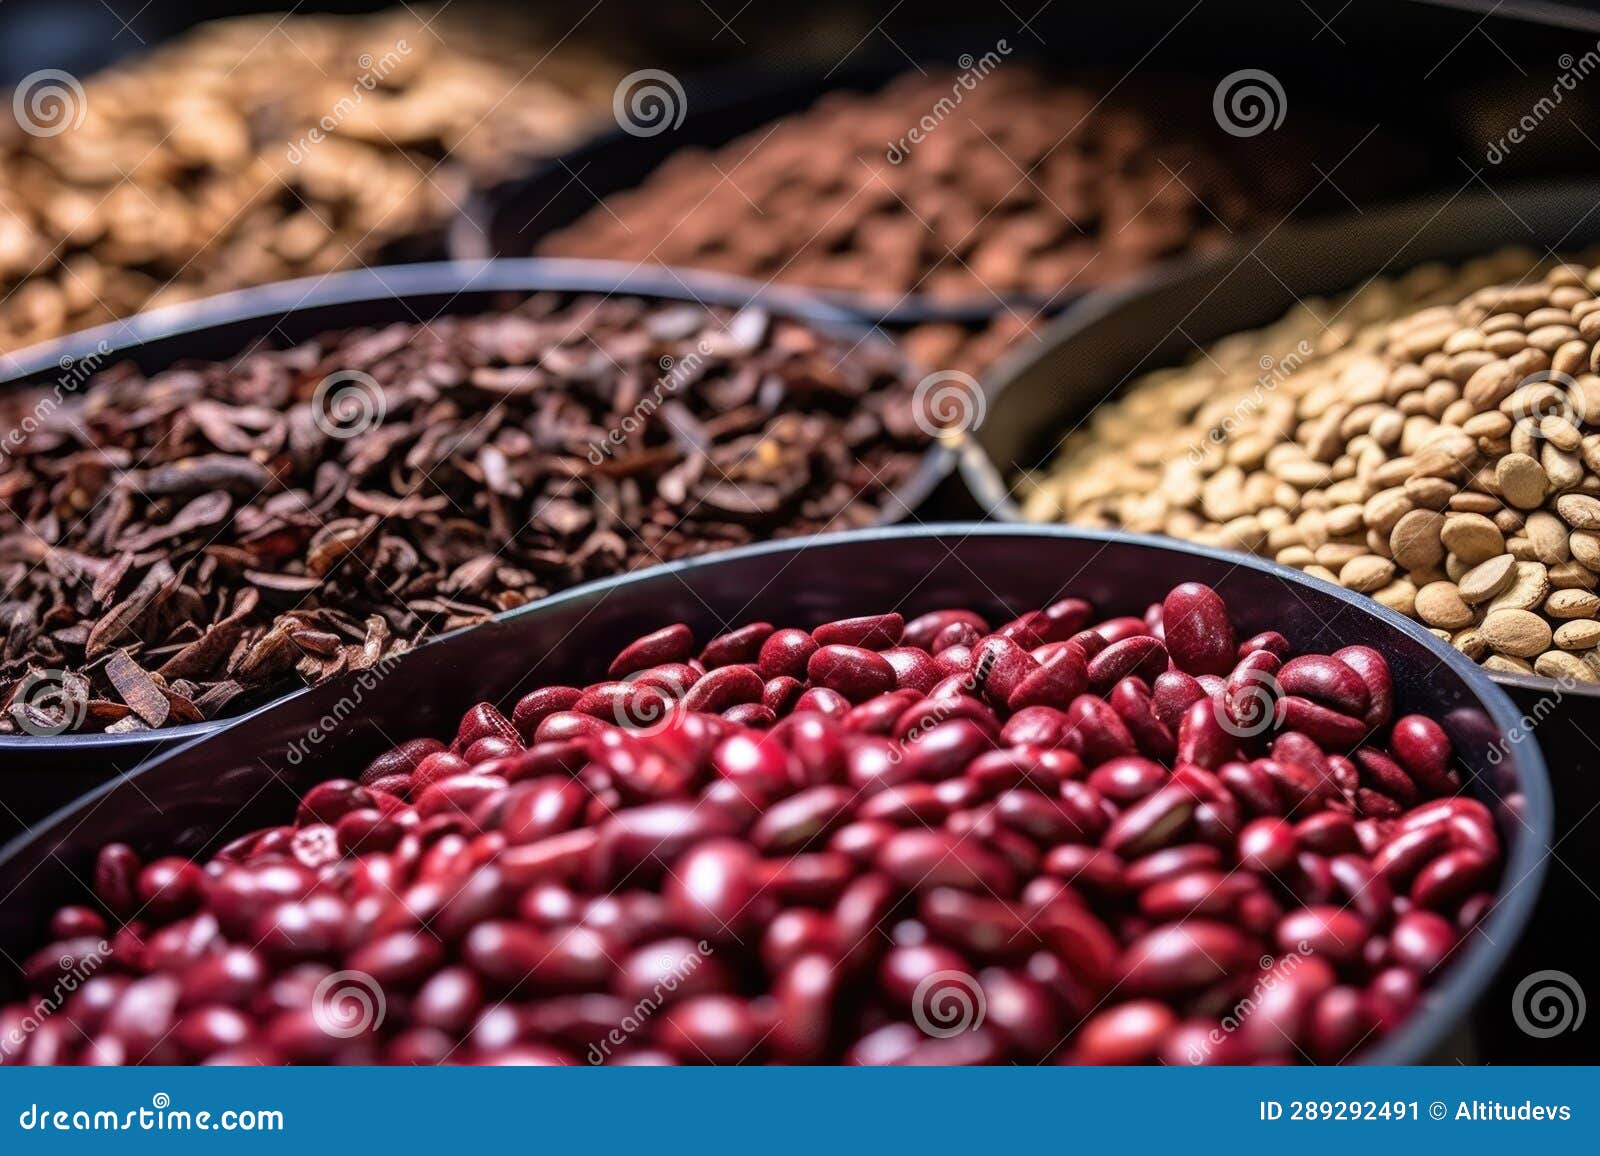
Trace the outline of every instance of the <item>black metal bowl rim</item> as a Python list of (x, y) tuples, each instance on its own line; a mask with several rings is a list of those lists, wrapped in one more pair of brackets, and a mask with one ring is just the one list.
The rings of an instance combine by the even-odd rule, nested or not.
[[(816, 65), (781, 68), (733, 66), (693, 75), (684, 82), (690, 112), (726, 113), (754, 100), (780, 98), (792, 94), (797, 104), (778, 118), (802, 114), (829, 92), (880, 88), (918, 66), (907, 58), (898, 55), (826, 70)], [(974, 293), (946, 297), (911, 290), (901, 294), (816, 288), (787, 282), (783, 287), (829, 303), (859, 320), (888, 325), (908, 325), (943, 322), (979, 325), (1016, 310), (1036, 314), (1050, 312), (1095, 290), (1084, 289), (1074, 292)], [(470, 193), (448, 230), (447, 244), (452, 257), (478, 259), (492, 243), (495, 221), (526, 188), (567, 174), (581, 173), (594, 157), (627, 148), (636, 138), (618, 126), (592, 134), (557, 156), (536, 159), (518, 175)], [(1024, 53), (1024, 59), (1048, 68), (1048, 60)], [(550, 231), (533, 233), (530, 246)], [(719, 146), (686, 144), (685, 148)]]
[[(996, 405), (1011, 384), (1037, 361), (1043, 352), (1083, 332), (1116, 312), (1167, 288), (1238, 263), (1250, 250), (1249, 238), (1220, 252), (1179, 257), (1154, 266), (1122, 285), (1085, 294), (1045, 325), (1034, 343), (1015, 343), (979, 381), (986, 409)], [(964, 433), (946, 438), (957, 453), (957, 469), (964, 484), (989, 517), (1012, 525), (1039, 525), (1024, 517), (1002, 470), (974, 437)], [(1485, 670), (1493, 682), (1538, 694), (1600, 699), (1600, 684), (1507, 672)], [(1558, 196), (1600, 193), (1600, 184), (1589, 178), (1555, 182), (1529, 181), (1502, 195), (1489, 191), (1461, 193), (1455, 201), (1515, 202), (1519, 196), (1537, 193)], [(1283, 238), (1320, 238), (1335, 243), (1340, 232), (1352, 225), (1357, 218), (1342, 216), (1286, 225), (1275, 231)], [(1438, 203), (1437, 196), (1422, 196), (1399, 202), (1362, 217), (1370, 223), (1380, 214), (1398, 215)], [(1112, 400), (1126, 382), (1120, 382), (1098, 405)], [(1343, 589), (1318, 578), (1309, 580)], [(1239, 551), (1241, 557), (1257, 557)]]
[[(1423, 645), (1464, 681), (1499, 734), (1509, 734), (1521, 721), (1510, 698), (1474, 663), (1413, 622), (1363, 596), (1267, 560), (1154, 535), (1061, 526), (996, 523), (927, 523), (914, 526), (891, 526), (768, 542), (714, 553), (582, 584), (496, 617), (505, 622), (574, 600), (613, 593), (624, 595), (638, 582), (666, 575), (684, 575), (741, 559), (856, 542), (914, 543), (977, 537), (1021, 537), (1081, 540), (1138, 547), (1172, 555), (1216, 561), (1260, 573), (1338, 601)], [(1524, 742), (1508, 748), (1505, 760), (1512, 768), (1522, 801), (1516, 812), (1526, 829), (1505, 865), (1502, 886), (1482, 932), (1449, 967), (1445, 980), (1427, 991), (1423, 1008), (1406, 1026), (1361, 1058), (1365, 1064), (1415, 1063), (1435, 1049), (1466, 1020), (1471, 1007), (1501, 968), (1531, 917), (1541, 889), (1554, 827), (1554, 803), (1544, 758), (1536, 743)], [(90, 805), (120, 785), (121, 775), (37, 824), (42, 829), (51, 827), (78, 809)], [(240, 725), (312, 690), (304, 688), (221, 725)], [(165, 753), (141, 770), (201, 747), (208, 739), (203, 736)], [(0, 847), (0, 863), (23, 851), (32, 837), (25, 834)], [(439, 636), (412, 652), (475, 629), (470, 626)]]
[[(146, 312), (0, 356), (0, 391), (34, 382), (42, 375), (61, 372), (80, 362), (110, 363), (146, 343), (281, 315), (300, 315), (329, 307), (428, 296), (547, 291), (661, 298), (732, 308), (753, 304), (854, 340), (889, 344), (889, 339), (854, 316), (810, 295), (725, 275), (626, 262), (539, 258), (499, 258), (371, 267), (245, 289)], [(237, 720), (225, 718), (145, 731), (37, 736), (0, 735), (0, 757), (25, 756), (45, 748), (116, 752), (157, 742), (166, 744), (207, 735)], [(956, 451), (941, 439), (933, 441), (913, 477), (883, 500), (880, 519), (895, 520), (916, 509), (955, 467)], [(284, 700), (279, 694), (260, 710)]]

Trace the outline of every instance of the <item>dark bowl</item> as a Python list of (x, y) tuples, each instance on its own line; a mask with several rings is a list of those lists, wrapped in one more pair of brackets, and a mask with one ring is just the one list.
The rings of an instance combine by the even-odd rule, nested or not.
[[(1003, 520), (1023, 520), (1009, 488), (1018, 470), (1049, 465), (1059, 431), (1076, 425), (1143, 371), (1181, 363), (1199, 344), (1277, 320), (1302, 296), (1339, 292), (1380, 273), (1398, 273), (1427, 261), (1468, 259), (1507, 245), (1526, 245), (1538, 252), (1576, 250), (1600, 241), (1600, 182), (1575, 181), (1466, 193), (1444, 202), (1433, 198), (1336, 222), (1286, 226), (1252, 249), (1176, 266), (1119, 291), (1097, 295), (1076, 305), (1036, 342), (1016, 352), (984, 378), (988, 405), (983, 423), (962, 444), (961, 477), (982, 510)], [(1577, 972), (1594, 966), (1563, 926), (1566, 913), (1595, 904), (1594, 880), (1600, 877), (1600, 777), (1592, 773), (1600, 751), (1593, 733), (1600, 718), (1600, 686), (1495, 672), (1487, 676), (1507, 690), (1517, 708), (1519, 734), (1533, 734), (1546, 755), (1557, 800), (1557, 846), (1550, 884), (1519, 967)], [(1501, 1042), (1518, 1055), (1531, 1044), (1528, 1036), (1510, 1031)], [(1532, 1041), (1536, 1063), (1563, 1041)]]
[(95, 850), (107, 841), (128, 841), (143, 853), (208, 854), (242, 831), (288, 820), (297, 795), (313, 782), (353, 770), (400, 738), (452, 732), (464, 708), (485, 698), (507, 707), (539, 682), (583, 683), (603, 676), (607, 657), (633, 638), (674, 620), (687, 621), (702, 640), (730, 625), (758, 620), (806, 625), (896, 607), (909, 614), (956, 603), (1004, 615), (1044, 605), (1068, 592), (1090, 598), (1106, 613), (1139, 612), (1183, 579), (1209, 582), (1227, 598), (1242, 633), (1278, 628), (1302, 649), (1364, 644), (1383, 650), (1394, 672), (1396, 712), (1426, 710), (1441, 720), (1455, 742), (1469, 790), (1493, 808), (1507, 851), (1505, 881), (1494, 909), (1410, 1024), (1361, 1058), (1370, 1063), (1408, 1063), (1464, 1057), (1453, 1045), (1475, 1012), (1505, 1018), (1507, 1008), (1478, 1006), (1524, 929), (1542, 885), (1552, 822), (1551, 800), (1541, 756), (1533, 744), (1496, 744), (1516, 717), (1511, 702), (1477, 667), (1418, 627), (1363, 598), (1273, 564), (1156, 538), (1051, 527), (951, 524), (871, 530), (749, 547), (577, 587), (401, 657), (378, 679), (345, 678), (292, 696), (97, 790), (0, 851), (0, 941), (14, 960), (40, 938), (49, 910), (83, 900)]
[[(619, 263), (522, 258), (490, 261), (458, 261), (364, 269), (244, 290), (139, 315), (0, 357), (0, 390), (53, 382), (73, 366), (98, 369), (126, 360), (150, 374), (181, 360), (228, 358), (258, 339), (292, 343), (332, 329), (369, 326), (481, 311), (509, 298), (540, 291), (633, 295), (735, 307), (757, 300), (775, 313), (799, 319), (853, 342), (886, 340), (830, 305), (791, 291), (765, 288), (739, 278), (658, 268), (640, 269)], [(6, 837), (108, 779), (128, 774), (151, 756), (228, 724), (226, 719), (129, 734), (67, 734), (51, 737), (0, 736), (0, 837)], [(920, 506), (954, 467), (953, 453), (941, 444), (933, 446), (908, 484), (886, 497), (879, 520), (898, 522)]]

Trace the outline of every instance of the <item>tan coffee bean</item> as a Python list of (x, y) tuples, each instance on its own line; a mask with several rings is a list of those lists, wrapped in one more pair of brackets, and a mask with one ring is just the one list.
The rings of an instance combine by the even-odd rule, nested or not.
[(1418, 589), (1409, 579), (1399, 578), (1371, 594), (1374, 600), (1390, 609), (1409, 617), (1415, 617), (1415, 606)]
[(1579, 619), (1563, 623), (1554, 632), (1553, 639), (1556, 646), (1564, 650), (1581, 650), (1590, 649), (1600, 642), (1600, 622), (1588, 619)]
[(1556, 499), (1556, 511), (1565, 522), (1574, 529), (1585, 530), (1593, 530), (1600, 527), (1600, 500), (1586, 495), (1568, 494)]
[(1435, 565), (1441, 561), (1447, 551), (1441, 538), (1446, 522), (1445, 516), (1428, 509), (1418, 509), (1405, 514), (1399, 518), (1390, 535), (1390, 548), (1397, 563), (1409, 571)]
[(1512, 572), (1512, 581), (1487, 604), (1485, 611), (1490, 613), (1500, 609), (1532, 610), (1540, 606), (1548, 595), (1550, 588), (1547, 569), (1538, 562), (1515, 562)]
[(1541, 676), (1573, 683), (1600, 683), (1600, 675), (1590, 663), (1577, 655), (1562, 651), (1548, 651), (1536, 658), (1533, 664), (1533, 671)]
[(1543, 618), (1526, 610), (1514, 609), (1501, 609), (1488, 614), (1481, 625), (1483, 635), (1493, 649), (1499, 653), (1525, 659), (1533, 658), (1549, 649), (1552, 641), (1552, 630)]
[(1466, 571), (1459, 580), (1459, 594), (1466, 602), (1475, 604), (1495, 597), (1511, 586), (1516, 573), (1517, 561), (1507, 554), (1483, 562)]
[(1600, 572), (1600, 536), (1590, 531), (1574, 530), (1568, 535), (1568, 544), (1573, 560), (1591, 571)]
[(1475, 617), (1473, 610), (1463, 599), (1457, 587), (1448, 580), (1426, 584), (1417, 590), (1414, 602), (1417, 615), (1428, 625), (1447, 630), (1459, 630), (1472, 624)]
[(1562, 589), (1593, 589), (1600, 580), (1600, 575), (1575, 561), (1568, 561), (1548, 568), (1548, 576), (1551, 586)]
[(1541, 505), (1547, 492), (1548, 480), (1544, 470), (1537, 460), (1524, 454), (1510, 454), (1500, 460), (1496, 468), (1496, 484), (1508, 503), (1520, 509), (1534, 509)]
[(1586, 590), (1574, 589), (1556, 589), (1548, 597), (1544, 606), (1544, 612), (1551, 617), (1561, 619), (1588, 618), (1600, 614), (1600, 597)]
[(1570, 556), (1568, 541), (1568, 529), (1561, 519), (1544, 510), (1530, 512), (1526, 520), (1525, 530), (1537, 560), (1551, 566), (1566, 561)]
[(1452, 514), (1445, 518), (1441, 536), (1444, 546), (1452, 553), (1469, 564), (1476, 564), (1505, 553), (1505, 541), (1498, 527), (1488, 518), (1478, 514)]
[(1483, 659), (1481, 665), (1489, 671), (1509, 674), (1530, 675), (1535, 673), (1534, 667), (1528, 662), (1522, 659), (1498, 653), (1494, 653)]
[(1347, 561), (1339, 572), (1339, 584), (1362, 593), (1371, 593), (1389, 584), (1395, 577), (1395, 564), (1387, 559), (1373, 554), (1361, 554)]

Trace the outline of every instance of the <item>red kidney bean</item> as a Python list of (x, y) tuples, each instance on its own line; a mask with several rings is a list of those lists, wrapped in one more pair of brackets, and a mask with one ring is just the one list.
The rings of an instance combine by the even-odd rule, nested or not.
[(1200, 869), (1178, 875), (1147, 888), (1140, 895), (1139, 906), (1143, 914), (1158, 923), (1194, 916), (1227, 920), (1235, 910), (1238, 900), (1254, 886), (1245, 875), (1227, 874), (1214, 870)]
[(1080, 753), (1087, 765), (1094, 766), (1110, 759), (1138, 754), (1137, 746), (1126, 726), (1113, 708), (1104, 700), (1085, 694), (1074, 699), (1066, 712), (1069, 734), (1076, 735), (1081, 747)]
[(1169, 670), (1157, 676), (1152, 685), (1152, 710), (1159, 722), (1175, 735), (1187, 710), (1196, 702), (1207, 697), (1208, 693), (1204, 687), (1195, 677), (1178, 670)]
[(777, 630), (764, 641), (758, 655), (758, 671), (763, 678), (768, 680), (782, 676), (805, 678), (809, 659), (820, 648), (807, 631), (790, 628)]
[(1285, 953), (1310, 951), (1342, 963), (1347, 963), (1359, 959), (1367, 938), (1369, 929), (1359, 915), (1346, 909), (1319, 903), (1288, 912), (1276, 926), (1276, 940), (1279, 950)]
[(860, 647), (833, 644), (821, 647), (808, 660), (806, 669), (809, 678), (818, 685), (836, 692), (853, 704), (894, 689), (896, 681), (894, 668), (879, 653)]
[(1343, 648), (1334, 652), (1332, 657), (1354, 670), (1366, 685), (1369, 696), (1369, 705), (1363, 719), (1369, 730), (1379, 729), (1387, 723), (1392, 714), (1393, 700), (1392, 678), (1387, 662), (1379, 652), (1367, 646), (1356, 645)]
[(1447, 912), (1492, 881), (1498, 869), (1498, 861), (1471, 849), (1461, 848), (1445, 853), (1423, 867), (1413, 879), (1409, 897), (1417, 907)]
[(1325, 748), (1348, 750), (1357, 746), (1367, 736), (1367, 726), (1360, 718), (1342, 714), (1335, 710), (1306, 698), (1294, 695), (1287, 695), (1278, 699), (1283, 727), (1300, 731)]
[(1013, 685), (1004, 704), (1013, 712), (1032, 706), (1065, 707), (1088, 688), (1090, 678), (1081, 647), (1065, 642), (1045, 658), (1030, 657), (1037, 667), (1028, 671)]
[(615, 679), (664, 663), (686, 661), (693, 652), (693, 634), (688, 626), (678, 623), (644, 635), (623, 648), (609, 666), (608, 675)]
[(1370, 704), (1370, 693), (1364, 680), (1350, 667), (1332, 656), (1307, 655), (1288, 659), (1277, 672), (1277, 681), (1286, 694), (1303, 697), (1341, 714), (1362, 719)]
[(1110, 703), (1124, 723), (1141, 751), (1154, 758), (1171, 760), (1177, 751), (1174, 731), (1160, 720), (1155, 712), (1152, 694), (1148, 686), (1139, 678), (1130, 677), (1116, 683), (1109, 697)]
[(767, 639), (775, 632), (775, 626), (766, 622), (754, 622), (727, 632), (712, 639), (701, 651), (699, 661), (708, 670), (721, 666), (739, 663), (753, 663), (757, 661), (762, 647)]
[(1225, 727), (1218, 704), (1209, 698), (1195, 701), (1185, 712), (1178, 726), (1175, 762), (1179, 764), (1190, 764), (1213, 770), (1236, 758), (1239, 751), (1239, 738)]
[(1260, 991), (1253, 1013), (1240, 1019), (1239, 1030), (1242, 1044), (1256, 1060), (1288, 1062), (1296, 1057), (1310, 1028), (1317, 1003), (1338, 981), (1333, 968), (1320, 957), (1298, 958), (1293, 968), (1264, 966), (1258, 985)]
[(1126, 948), (1119, 963), (1123, 986), (1131, 995), (1158, 994), (1176, 990), (1195, 990), (1222, 980), (1254, 959), (1258, 953), (1251, 940), (1230, 925), (1212, 920), (1190, 919), (1161, 925), (1142, 935)]
[(722, 1065), (759, 1062), (761, 1044), (766, 1031), (745, 1000), (730, 995), (710, 994), (696, 996), (673, 1005), (660, 1013), (656, 1041), (681, 1063)]
[(1398, 917), (1390, 934), (1390, 948), (1395, 962), (1422, 975), (1430, 973), (1440, 967), (1450, 956), (1459, 938), (1455, 926), (1435, 912), (1415, 909), (1406, 912)]
[(1193, 820), (1196, 799), (1187, 791), (1179, 787), (1166, 786), (1124, 810), (1111, 825), (1104, 838), (1104, 847), (1120, 855), (1136, 855), (1145, 854), (1178, 840)]
[(1071, 1055), (1075, 1063), (1093, 1065), (1126, 1065), (1151, 1063), (1178, 1026), (1178, 1017), (1169, 1007), (1155, 999), (1138, 999), (1118, 1004), (1100, 1011), (1082, 1025), (1072, 1046)]
[(838, 620), (815, 628), (812, 632), (812, 637), (820, 647), (838, 645), (876, 650), (883, 650), (899, 644), (904, 628), (904, 619), (898, 612)]
[(1022, 685), (1042, 668), (1025, 649), (1010, 639), (1000, 635), (992, 635), (980, 643), (972, 653), (970, 663), (970, 673), (975, 691), (995, 706), (1005, 706)]
[(990, 631), (987, 622), (979, 615), (971, 611), (958, 609), (932, 611), (916, 618), (905, 624), (900, 639), (902, 645), (931, 651), (935, 649), (934, 641), (944, 630), (953, 625), (964, 624), (976, 632), (975, 637), (980, 637)]
[(1087, 673), (1091, 687), (1102, 693), (1124, 677), (1137, 676), (1152, 681), (1168, 668), (1168, 652), (1159, 640), (1147, 635), (1137, 635), (1109, 645), (1088, 662)]
[(1192, 582), (1179, 585), (1168, 594), (1162, 604), (1162, 621), (1166, 647), (1175, 666), (1186, 673), (1224, 675), (1234, 666), (1236, 645), (1234, 631), (1222, 598), (1208, 586)]
[(1396, 721), (1391, 732), (1390, 743), (1394, 756), (1424, 790), (1434, 794), (1453, 794), (1460, 789), (1460, 777), (1450, 765), (1453, 746), (1440, 725), (1426, 716), (1411, 714)]

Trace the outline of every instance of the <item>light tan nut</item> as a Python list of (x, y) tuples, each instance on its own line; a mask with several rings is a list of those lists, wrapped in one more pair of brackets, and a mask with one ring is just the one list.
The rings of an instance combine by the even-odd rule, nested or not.
[(1469, 569), (1459, 578), (1459, 596), (1469, 603), (1477, 604), (1493, 598), (1505, 591), (1512, 583), (1518, 563), (1511, 555), (1505, 554), (1479, 564)]
[(1564, 623), (1554, 631), (1553, 639), (1556, 646), (1566, 650), (1586, 650), (1600, 644), (1600, 622), (1587, 619), (1580, 619)]
[(1415, 598), (1415, 610), (1418, 617), (1428, 625), (1447, 630), (1459, 630), (1471, 625), (1475, 617), (1473, 610), (1463, 599), (1457, 587), (1447, 580), (1428, 584), (1418, 589)]
[(1486, 614), (1502, 609), (1534, 610), (1542, 604), (1548, 595), (1550, 588), (1547, 569), (1538, 562), (1516, 562), (1513, 568), (1512, 581), (1483, 608)]
[(1441, 535), (1444, 545), (1449, 551), (1468, 564), (1475, 565), (1505, 552), (1505, 540), (1499, 528), (1490, 519), (1479, 514), (1457, 513), (1446, 517)]
[(1390, 548), (1397, 563), (1406, 570), (1414, 570), (1434, 566), (1443, 560), (1446, 550), (1441, 537), (1446, 521), (1445, 516), (1430, 509), (1416, 509), (1404, 515), (1399, 519), (1390, 535)]
[(1525, 454), (1513, 453), (1501, 458), (1496, 467), (1495, 477), (1497, 486), (1508, 503), (1517, 508), (1531, 510), (1541, 506), (1548, 489), (1548, 479), (1544, 469), (1537, 460)]
[(1496, 652), (1518, 658), (1530, 659), (1550, 649), (1553, 634), (1548, 623), (1538, 615), (1525, 610), (1503, 609), (1488, 614), (1481, 625), (1483, 636)]

